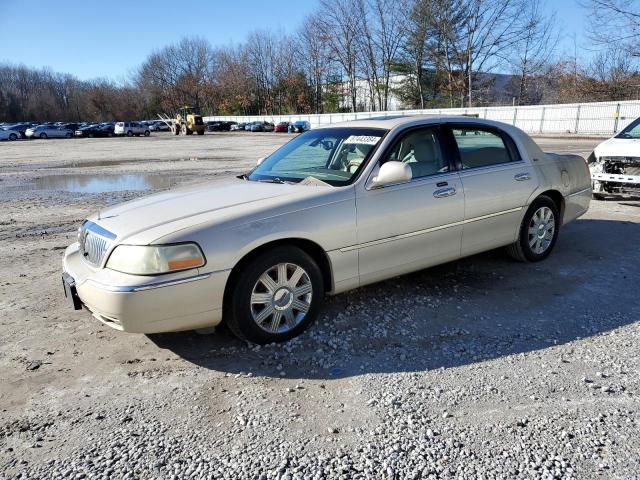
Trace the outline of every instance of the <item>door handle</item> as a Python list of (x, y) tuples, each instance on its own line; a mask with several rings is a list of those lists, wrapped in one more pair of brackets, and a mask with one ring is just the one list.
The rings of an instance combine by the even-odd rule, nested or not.
[(523, 172), (515, 175), (514, 178), (517, 181), (523, 181), (530, 180), (531, 178), (531, 176), (529, 172)]
[(433, 196), (436, 198), (443, 198), (455, 195), (457, 193), (455, 188), (451, 187), (446, 187), (448, 188), (442, 188), (435, 191), (434, 190)]

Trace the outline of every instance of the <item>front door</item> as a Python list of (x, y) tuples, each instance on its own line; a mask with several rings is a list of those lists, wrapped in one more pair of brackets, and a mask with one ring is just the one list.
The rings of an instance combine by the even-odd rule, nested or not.
[(438, 127), (422, 128), (407, 131), (399, 138), (382, 158), (381, 163), (391, 160), (405, 162), (411, 167), (413, 179), (407, 183), (377, 188), (366, 188), (356, 195), (358, 245), (352, 247), (358, 249), (360, 282), (364, 284), (424, 268), (458, 258), (460, 254), (462, 227), (464, 212), (464, 194), (459, 176), (446, 152), (441, 131)]

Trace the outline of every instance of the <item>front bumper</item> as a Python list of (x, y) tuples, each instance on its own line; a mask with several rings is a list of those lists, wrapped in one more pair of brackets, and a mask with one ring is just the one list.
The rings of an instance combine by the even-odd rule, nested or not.
[(595, 181), (611, 183), (628, 184), (640, 184), (640, 175), (613, 174), (607, 173), (592, 173), (592, 180)]
[(230, 270), (207, 272), (196, 270), (152, 277), (130, 275), (106, 269), (95, 269), (86, 264), (82, 258), (77, 243), (67, 248), (64, 255), (63, 268), (64, 272), (73, 278), (78, 297), (84, 306), (100, 321), (120, 331), (146, 334), (194, 329), (214, 326), (220, 323), (222, 316), (222, 304), (224, 289)]

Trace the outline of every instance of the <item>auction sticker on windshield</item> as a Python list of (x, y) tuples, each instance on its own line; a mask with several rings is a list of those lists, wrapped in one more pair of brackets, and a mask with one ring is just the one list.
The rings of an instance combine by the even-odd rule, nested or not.
[(379, 141), (381, 137), (377, 136), (352, 135), (351, 135), (343, 142), (346, 144), (358, 144), (375, 145)]

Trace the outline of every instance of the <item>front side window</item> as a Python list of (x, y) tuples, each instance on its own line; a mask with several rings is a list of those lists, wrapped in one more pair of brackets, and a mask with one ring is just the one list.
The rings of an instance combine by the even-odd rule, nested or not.
[(339, 186), (349, 184), (366, 162), (387, 131), (382, 129), (370, 128), (337, 127), (335, 128), (324, 128), (308, 131), (298, 136), (269, 156), (252, 171), (248, 178), (253, 181), (300, 182), (309, 176), (332, 185)]
[(412, 170), (412, 179), (448, 172), (450, 169), (448, 162), (443, 154), (437, 133), (434, 129), (429, 128), (413, 131), (405, 135), (392, 149), (389, 154), (385, 157), (384, 161), (399, 161), (407, 164)]
[(511, 158), (508, 147), (506, 146), (502, 137), (497, 133), (493, 131), (470, 127), (471, 128), (453, 128), (452, 132), (458, 147), (462, 169), (466, 169), (490, 166), (510, 162)]

